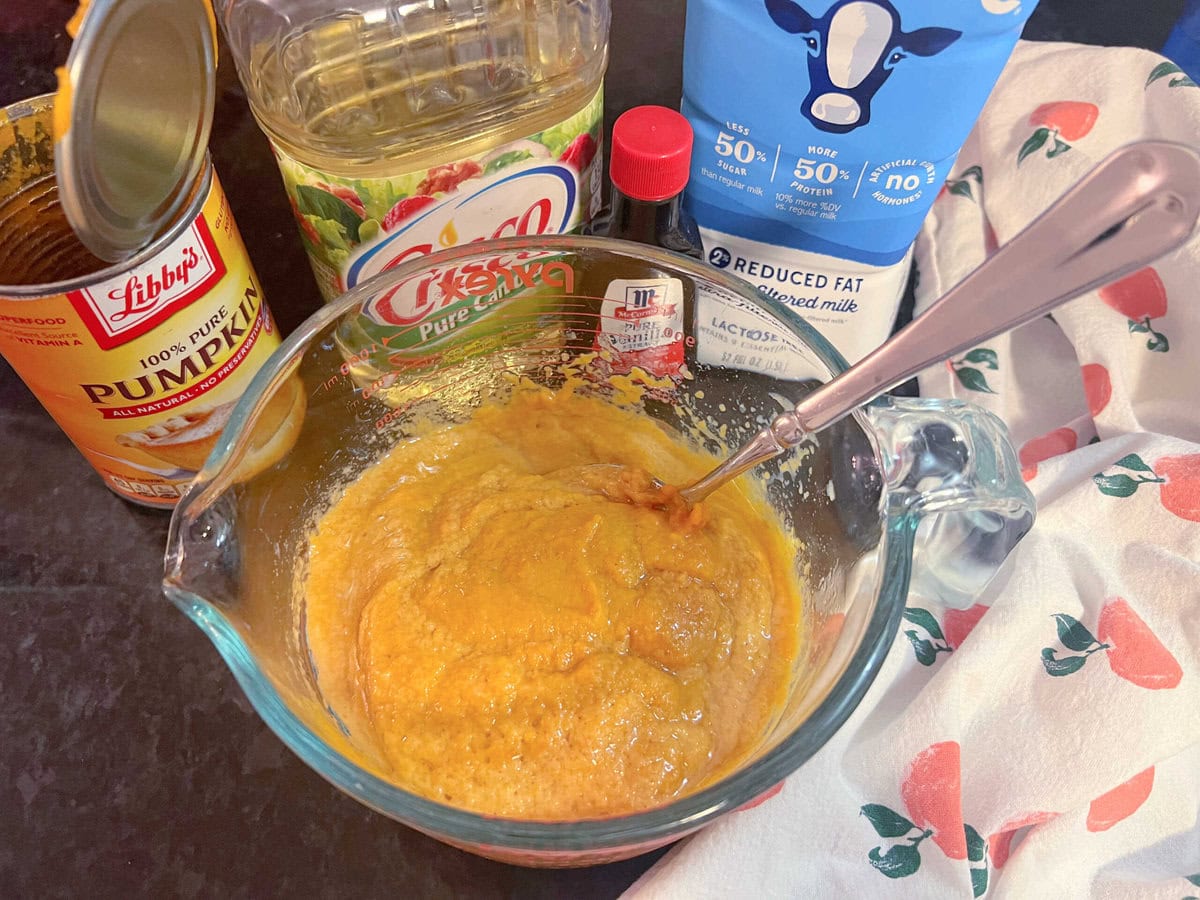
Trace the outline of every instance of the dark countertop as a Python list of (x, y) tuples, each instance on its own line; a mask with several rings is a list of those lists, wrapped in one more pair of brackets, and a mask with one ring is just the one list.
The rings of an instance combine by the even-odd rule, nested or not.
[[(168, 515), (131, 506), (108, 491), (6, 364), (0, 360), (0, 443), (8, 460), (0, 480), (0, 896), (369, 897), (379, 896), (614, 897), (657, 857), (574, 871), (536, 871), (501, 865), (449, 848), (367, 810), (333, 788), (295, 758), (255, 715), (209, 641), (161, 595), (159, 586)], [(231, 66), (223, 66), (212, 143), (215, 161), (270, 305), (285, 334), (317, 307), (319, 300), (269, 151), (246, 107)], [(635, 103), (679, 104), (683, 0), (651, 4), (615, 0), (606, 120)], [(76, 0), (0, 0), (0, 106), (53, 89), (53, 68), (64, 60), (70, 43), (61, 29)], [(1183, 0), (1153, 0), (1136, 6), (1123, 0), (1042, 0), (1025, 36), (1160, 48)]]

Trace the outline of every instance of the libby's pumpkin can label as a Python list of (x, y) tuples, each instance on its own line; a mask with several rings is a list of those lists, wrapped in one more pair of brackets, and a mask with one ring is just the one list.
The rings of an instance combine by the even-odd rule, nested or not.
[(206, 164), (183, 216), (166, 234), (126, 261), (110, 265), (92, 256), (75, 237), (58, 204), (50, 129), (52, 99), (46, 96), (0, 111), (0, 248), (0, 352), (113, 491), (129, 499), (152, 506), (172, 507), (207, 457), (252, 375), (281, 342), (227, 202), (210, 164)]

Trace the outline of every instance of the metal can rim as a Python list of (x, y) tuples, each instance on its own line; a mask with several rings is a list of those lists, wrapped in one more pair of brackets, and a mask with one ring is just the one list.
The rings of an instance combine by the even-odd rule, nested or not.
[[(210, 152), (206, 150), (197, 180), (190, 190), (190, 196), (178, 216), (162, 234), (130, 257), (107, 265), (88, 274), (63, 281), (10, 285), (0, 283), (0, 293), (10, 300), (32, 300), (85, 288), (92, 284), (115, 276), (144, 264), (157, 255), (183, 232), (199, 214), (209, 192), (214, 173)], [(0, 109), (0, 128), (12, 121), (53, 110), (55, 94), (48, 93), (18, 101)], [(47, 177), (52, 177), (54, 173), (48, 173)]]
[(215, 107), (216, 44), (207, 3), (194, 0), (90, 0), (67, 59), (58, 97), (68, 107), (60, 111), (61, 133), (55, 133), (55, 173), (64, 214), (84, 246), (102, 260), (118, 263), (134, 256), (168, 229), (186, 206), (202, 170)]

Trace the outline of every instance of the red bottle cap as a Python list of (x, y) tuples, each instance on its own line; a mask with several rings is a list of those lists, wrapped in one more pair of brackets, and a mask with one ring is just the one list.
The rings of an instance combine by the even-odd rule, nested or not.
[(616, 188), (631, 198), (646, 201), (662, 201), (682, 193), (689, 177), (693, 133), (689, 121), (678, 112), (662, 106), (640, 106), (628, 110), (617, 119), (613, 126), (610, 162), (610, 178)]

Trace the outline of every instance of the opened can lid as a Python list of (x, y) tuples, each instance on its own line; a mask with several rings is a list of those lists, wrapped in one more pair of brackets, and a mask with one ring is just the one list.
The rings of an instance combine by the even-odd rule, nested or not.
[(113, 262), (128, 258), (172, 226), (187, 206), (205, 162), (215, 100), (216, 34), (208, 0), (93, 0), (87, 7), (60, 82), (56, 103), (68, 108), (56, 110), (55, 158), (57, 183), (64, 213), (81, 241), (98, 257)]

